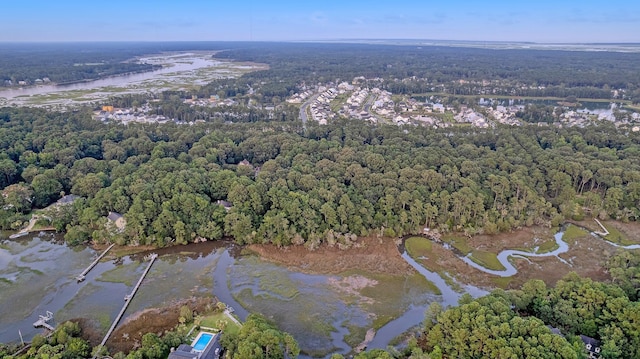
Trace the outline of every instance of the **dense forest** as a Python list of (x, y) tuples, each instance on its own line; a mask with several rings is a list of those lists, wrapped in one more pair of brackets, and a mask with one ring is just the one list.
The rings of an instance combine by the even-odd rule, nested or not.
[(440, 46), (377, 45), (361, 44), (195, 42), (150, 43), (40, 44), (0, 44), (0, 86), (15, 86), (23, 80), (30, 84), (45, 77), (56, 83), (95, 79), (122, 73), (151, 70), (151, 65), (134, 63), (131, 59), (139, 56), (168, 51), (219, 51), (214, 57), (227, 60), (259, 62), (269, 64), (270, 69), (247, 74), (238, 79), (222, 79), (187, 93), (183, 97), (194, 95), (205, 97), (212, 95), (224, 94), (229, 97), (244, 93), (252, 86), (259, 88), (259, 94), (265, 103), (277, 102), (291, 95), (300, 84), (326, 83), (338, 80), (349, 81), (359, 76), (380, 81), (376, 85), (393, 93), (404, 94), (417, 94), (441, 91), (455, 95), (478, 95), (480, 91), (496, 95), (595, 98), (611, 99), (613, 89), (623, 90), (627, 99), (640, 102), (640, 76), (636, 68), (640, 57), (637, 53), (543, 50), (503, 50)]
[[(640, 133), (622, 131), (610, 125), (583, 128), (499, 127), (482, 130), (464, 127), (437, 130), (419, 127), (374, 126), (356, 121), (341, 121), (328, 126), (309, 126), (304, 131), (297, 122), (224, 123), (219, 121), (189, 125), (131, 124), (127, 126), (95, 122), (86, 112), (53, 113), (42, 110), (5, 108), (0, 111), (0, 185), (3, 189), (0, 223), (3, 228), (19, 228), (32, 208), (43, 208), (70, 192), (82, 198), (55, 218), (54, 226), (64, 232), (69, 243), (81, 243), (89, 240), (162, 246), (192, 242), (199, 238), (218, 239), (227, 234), (240, 243), (306, 244), (310, 249), (326, 241), (348, 246), (353, 236), (378, 234), (392, 236), (421, 232), (425, 226), (445, 232), (494, 233), (528, 225), (557, 225), (567, 218), (580, 219), (589, 216), (635, 222), (640, 209)], [(128, 223), (123, 233), (110, 233), (104, 223), (108, 211), (123, 213)], [(222, 200), (232, 205), (225, 209)]]
[[(449, 358), (588, 358), (583, 337), (588, 337), (600, 346), (600, 358), (640, 358), (640, 303), (629, 298), (621, 288), (614, 284), (599, 283), (570, 274), (556, 284), (555, 288), (548, 288), (540, 279), (527, 282), (520, 290), (508, 291), (497, 290), (487, 296), (474, 300), (469, 296), (463, 296), (458, 306), (444, 311), (439, 304), (432, 304), (426, 312), (423, 324), (417, 337), (409, 341), (409, 345), (401, 350), (376, 350), (357, 355), (356, 359), (393, 358), (430, 359)], [(334, 355), (331, 359), (341, 359), (342, 355)]]
[[(376, 86), (394, 93), (411, 94), (432, 92), (436, 89), (459, 95), (479, 94), (477, 83), (487, 82), (482, 89), (496, 95), (576, 97), (589, 98), (611, 98), (611, 89), (625, 89), (632, 98), (640, 100), (638, 85), (640, 78), (636, 68), (640, 55), (632, 53), (526, 50), (505, 50), (428, 46), (406, 46), (335, 44), (255, 44), (218, 53), (215, 57), (243, 61), (251, 61), (270, 64), (269, 70), (248, 74), (239, 79), (236, 88), (247, 88), (241, 85), (267, 82), (261, 93), (268, 100), (275, 96), (281, 98), (291, 95), (293, 89), (302, 82), (309, 84), (332, 82), (338, 79), (348, 81), (360, 75), (368, 79), (377, 78), (384, 80)], [(214, 83), (199, 90), (200, 95), (214, 94), (218, 86)]]

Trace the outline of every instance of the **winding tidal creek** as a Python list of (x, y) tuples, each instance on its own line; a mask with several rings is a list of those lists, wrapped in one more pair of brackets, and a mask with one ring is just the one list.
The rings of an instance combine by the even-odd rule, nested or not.
[[(154, 250), (159, 256), (130, 305), (123, 319), (145, 308), (162, 306), (174, 300), (196, 295), (213, 295), (234, 308), (237, 315), (244, 320), (249, 313), (257, 312), (274, 321), (279, 328), (292, 334), (299, 342), (305, 356), (324, 357), (337, 352), (346, 354), (361, 343), (369, 329), (376, 329), (373, 339), (366, 344), (367, 348), (385, 348), (397, 337), (422, 321), (425, 309), (435, 301), (446, 307), (456, 305), (461, 295), (467, 293), (475, 297), (487, 294), (487, 290), (446, 278), (425, 268), (400, 246), (401, 256), (416, 271), (406, 275), (371, 273), (361, 270), (335, 274), (308, 273), (267, 261), (256, 255), (240, 255), (240, 249), (229, 242), (207, 242)], [(19, 330), (27, 341), (41, 330), (33, 327), (34, 322), (47, 311), (53, 312), (55, 323), (75, 318), (91, 319), (104, 332), (123, 304), (124, 296), (130, 292), (145, 267), (144, 257), (148, 252), (103, 260), (92, 269), (83, 282), (78, 283), (75, 278), (101, 252), (85, 247), (68, 247), (56, 235), (41, 233), (10, 241), (7, 234), (0, 234), (0, 342), (19, 342)], [(466, 257), (458, 258), (473, 267), (490, 275), (501, 276), (515, 275), (517, 271), (509, 258), (556, 256), (569, 250), (560, 232), (554, 236), (558, 249), (545, 253), (505, 250), (496, 255), (505, 269), (500, 271), (485, 268)]]

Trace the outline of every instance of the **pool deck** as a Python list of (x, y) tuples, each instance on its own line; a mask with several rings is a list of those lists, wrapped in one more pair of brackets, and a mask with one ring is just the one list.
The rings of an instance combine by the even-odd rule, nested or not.
[[(215, 340), (216, 334), (208, 332), (201, 331), (196, 337), (191, 344), (191, 346), (195, 351), (202, 352), (208, 347), (213, 340)], [(209, 336), (209, 338), (206, 342), (202, 348), (198, 348), (198, 345), (201, 340), (204, 336)]]
[[(222, 351), (222, 348), (219, 342), (220, 335), (215, 333), (200, 331), (192, 343), (190, 347), (192, 348), (191, 353), (197, 354), (197, 358), (202, 359), (218, 359)], [(196, 349), (196, 346), (202, 337), (204, 335), (211, 335), (211, 337), (206, 344), (203, 349)]]

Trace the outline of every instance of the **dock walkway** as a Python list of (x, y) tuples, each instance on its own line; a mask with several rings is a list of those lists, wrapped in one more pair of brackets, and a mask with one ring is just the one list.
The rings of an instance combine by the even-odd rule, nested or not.
[(604, 237), (610, 234), (608, 230), (606, 228), (598, 219), (594, 218), (594, 219), (602, 229), (603, 230), (602, 232), (598, 231), (597, 231), (592, 232), (602, 237)]
[(98, 256), (85, 270), (76, 277), (77, 283), (81, 282), (85, 280), (86, 276), (89, 272), (106, 254), (109, 250), (115, 246), (115, 244), (112, 244)]
[[(115, 329), (120, 320), (124, 314), (131, 300), (134, 296), (141, 285), (145, 277), (156, 259), (158, 255), (154, 253), (149, 258), (150, 262), (133, 289), (130, 294), (126, 295), (124, 298), (125, 302), (121, 310), (116, 317), (108, 331), (102, 341), (99, 347), (103, 347), (110, 336)], [(95, 355), (92, 359), (96, 359)], [(97, 354), (100, 351), (96, 351)]]

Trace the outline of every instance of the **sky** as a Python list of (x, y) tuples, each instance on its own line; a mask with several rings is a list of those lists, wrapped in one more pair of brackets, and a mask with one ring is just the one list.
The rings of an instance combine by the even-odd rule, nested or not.
[(331, 0), (296, 1), (252, 0), (221, 1), (217, 0), (0, 0), (0, 41), (22, 42), (77, 41), (301, 41), (359, 39), (415, 39), (493, 41), (527, 41), (547, 43), (633, 42), (640, 43), (640, 1), (634, 0), (441, 0), (343, 1)]

